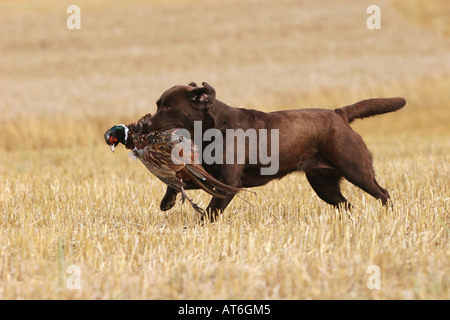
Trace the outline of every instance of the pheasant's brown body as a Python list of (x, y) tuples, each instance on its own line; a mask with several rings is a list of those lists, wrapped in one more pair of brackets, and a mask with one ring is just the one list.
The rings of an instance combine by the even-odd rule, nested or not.
[[(110, 146), (114, 143), (113, 147), (119, 142), (123, 143), (128, 149), (132, 149), (132, 154), (142, 162), (148, 170), (166, 184), (178, 192), (182, 193), (184, 202), (184, 198), (188, 199), (196, 211), (204, 215), (204, 211), (200, 208), (188, 198), (184, 190), (185, 182), (190, 181), (208, 193), (215, 197), (224, 198), (230, 195), (233, 195), (242, 190), (241, 188), (233, 187), (220, 182), (208, 173), (199, 162), (199, 152), (198, 148), (193, 141), (178, 134), (176, 129), (171, 129), (161, 132), (148, 130), (147, 121), (152, 115), (148, 114), (136, 122), (126, 126), (122, 125), (116, 126), (112, 128), (105, 133), (105, 140)], [(120, 135), (120, 139), (117, 139), (116, 135)]]
[(193, 141), (177, 134), (175, 129), (171, 129), (163, 132), (153, 132), (146, 134), (141, 134), (134, 137), (134, 144), (133, 155), (140, 159), (147, 169), (165, 183), (180, 192), (185, 185), (185, 181), (191, 181), (211, 195), (222, 198), (229, 194), (235, 194), (242, 189), (225, 185), (206, 172), (199, 162), (198, 148)]

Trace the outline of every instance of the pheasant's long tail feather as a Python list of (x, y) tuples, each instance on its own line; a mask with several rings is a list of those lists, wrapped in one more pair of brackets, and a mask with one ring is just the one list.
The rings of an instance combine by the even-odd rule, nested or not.
[(185, 167), (191, 181), (192, 181), (204, 190), (215, 197), (224, 198), (228, 195), (234, 195), (243, 189), (241, 188), (230, 186), (219, 181), (206, 172), (207, 171), (202, 170), (194, 165), (186, 165)]

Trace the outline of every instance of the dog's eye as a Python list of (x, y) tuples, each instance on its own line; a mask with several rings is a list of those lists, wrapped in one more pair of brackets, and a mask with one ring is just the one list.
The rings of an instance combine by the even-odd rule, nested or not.
[(171, 109), (174, 107), (170, 104), (166, 104), (162, 107), (165, 109)]

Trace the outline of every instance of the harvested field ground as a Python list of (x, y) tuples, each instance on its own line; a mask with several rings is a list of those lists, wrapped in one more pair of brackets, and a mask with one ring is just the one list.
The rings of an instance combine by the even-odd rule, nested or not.
[[(381, 30), (369, 30), (366, 26), (368, 1), (195, 1), (126, 1), (76, 1), (81, 9), (81, 30), (66, 29), (68, 1), (19, 1), (0, 1), (0, 250), (0, 299), (449, 299), (450, 176), (450, 41), (448, 1), (377, 1), (381, 9)], [(319, 200), (302, 174), (292, 174), (243, 195), (251, 204), (235, 198), (217, 223), (200, 226), (198, 214), (188, 205), (177, 204), (167, 213), (158, 209), (166, 187), (119, 147), (113, 155), (103, 141), (103, 132), (114, 124), (130, 122), (156, 109), (155, 102), (166, 88), (195, 81), (206, 81), (216, 89), (218, 99), (230, 105), (268, 111), (308, 107), (337, 108), (366, 98), (404, 96), (408, 102), (403, 110), (354, 123), (353, 128), (362, 135), (373, 154), (378, 182), (391, 193), (395, 207), (388, 209), (351, 184), (343, 182), (343, 194), (356, 206), (352, 212), (339, 212)], [(201, 191), (187, 193), (205, 208), (210, 197)], [(370, 289), (372, 266), (378, 267), (380, 289)], [(80, 282), (71, 287), (75, 275)]]

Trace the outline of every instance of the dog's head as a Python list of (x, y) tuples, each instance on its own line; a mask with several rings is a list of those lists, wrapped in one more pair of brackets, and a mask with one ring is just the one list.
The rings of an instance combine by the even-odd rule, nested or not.
[(211, 109), (215, 99), (215, 90), (205, 82), (202, 83), (202, 87), (199, 87), (193, 82), (186, 86), (175, 86), (165, 91), (157, 101), (157, 111), (150, 120), (152, 130), (156, 130), (161, 131), (173, 128), (184, 128), (188, 130), (193, 130), (194, 125), (194, 121), (198, 121), (207, 122), (208, 127), (214, 127), (214, 121), (211, 115)]

